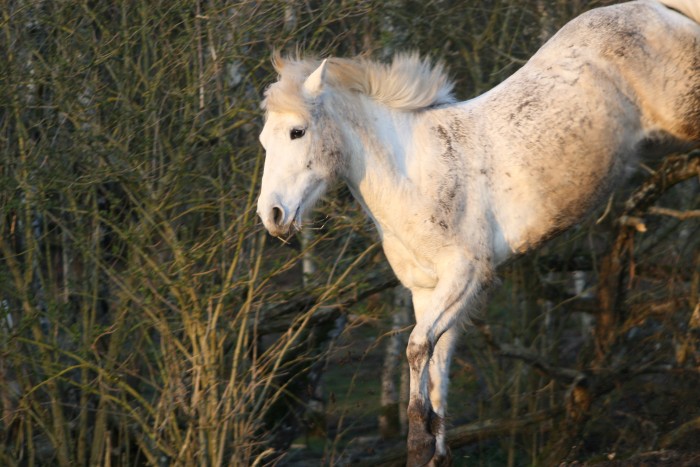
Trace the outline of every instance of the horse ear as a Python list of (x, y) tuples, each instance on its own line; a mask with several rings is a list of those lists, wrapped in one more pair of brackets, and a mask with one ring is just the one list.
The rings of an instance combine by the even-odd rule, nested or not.
[(324, 88), (327, 63), (327, 59), (324, 59), (318, 68), (308, 76), (303, 85), (303, 91), (306, 97), (314, 99), (320, 95)]

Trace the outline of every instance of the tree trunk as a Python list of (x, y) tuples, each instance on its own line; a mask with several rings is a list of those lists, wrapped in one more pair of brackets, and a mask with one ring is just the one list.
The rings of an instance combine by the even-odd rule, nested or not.
[(405, 398), (404, 394), (409, 389), (405, 381), (404, 374), (407, 363), (403, 353), (407, 343), (407, 333), (401, 331), (408, 326), (410, 317), (411, 305), (410, 291), (400, 285), (394, 289), (394, 305), (391, 330), (386, 344), (381, 379), (381, 406), (379, 420), (380, 436), (385, 439), (396, 437), (405, 431), (406, 427), (405, 415), (402, 409)]

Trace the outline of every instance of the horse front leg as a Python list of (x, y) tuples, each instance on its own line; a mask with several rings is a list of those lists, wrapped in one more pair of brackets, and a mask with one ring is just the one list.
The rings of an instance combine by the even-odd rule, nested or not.
[(431, 466), (451, 465), (451, 455), (449, 447), (446, 443), (446, 435), (445, 420), (447, 409), (447, 398), (449, 382), (449, 373), (452, 355), (461, 327), (459, 323), (455, 323), (438, 340), (428, 365), (429, 373), (429, 395), (433, 412), (435, 416), (431, 427), (436, 439), (434, 455), (430, 463)]
[[(446, 447), (444, 437), (444, 414), (449, 364), (454, 338), (454, 326), (458, 321), (462, 311), (470, 307), (490, 277), (490, 265), (455, 254), (447, 256), (450, 260), (442, 262), (441, 272), (437, 286), (433, 290), (419, 289), (413, 291), (416, 320), (416, 325), (409, 338), (407, 353), (410, 371), (410, 394), (407, 414), (409, 425), (407, 466), (419, 466), (437, 464), (446, 457)], [(441, 387), (431, 390), (430, 385), (431, 365), (435, 365), (433, 372), (433, 382)], [(434, 408), (430, 393), (436, 404)], [(435, 352), (436, 360), (431, 362)], [(443, 336), (446, 342), (441, 343)]]
[(436, 420), (437, 416), (432, 409), (431, 401), (428, 396), (429, 390), (429, 375), (428, 366), (432, 355), (435, 342), (427, 337), (425, 331), (415, 332), (420, 329), (417, 324), (410, 336), (406, 352), (409, 365), (410, 377), (410, 384), (409, 402), (407, 410), (408, 426), (407, 466), (414, 467), (427, 465), (435, 453), (436, 441), (433, 424)]

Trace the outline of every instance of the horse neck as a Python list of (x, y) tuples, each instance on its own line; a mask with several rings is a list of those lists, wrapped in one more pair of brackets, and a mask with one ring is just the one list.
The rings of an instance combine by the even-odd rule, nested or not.
[(362, 97), (351, 107), (353, 118), (349, 118), (339, 123), (347, 153), (348, 163), (344, 178), (351, 192), (373, 219), (381, 231), (391, 223), (391, 212), (396, 212), (396, 203), (405, 192), (408, 176), (407, 171), (411, 156), (409, 146), (413, 129), (418, 122), (415, 114), (391, 109)]

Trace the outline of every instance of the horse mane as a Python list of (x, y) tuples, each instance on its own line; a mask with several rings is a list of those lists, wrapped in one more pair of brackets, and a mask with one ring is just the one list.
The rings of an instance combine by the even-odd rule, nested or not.
[[(361, 57), (352, 59), (338, 58), (329, 58), (327, 62), (326, 82), (335, 90), (363, 94), (390, 108), (403, 111), (415, 111), (442, 104), (454, 102), (452, 93), (453, 83), (447, 75), (441, 63), (431, 64), (429, 59), (419, 57), (417, 53), (395, 55), (391, 63), (383, 63)], [(309, 58), (284, 58), (276, 51), (271, 62), (279, 75), (279, 80), (268, 88), (262, 105), (265, 110), (304, 112), (308, 105), (304, 100), (301, 89), (305, 79), (321, 64), (320, 60)]]

